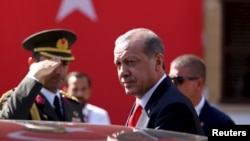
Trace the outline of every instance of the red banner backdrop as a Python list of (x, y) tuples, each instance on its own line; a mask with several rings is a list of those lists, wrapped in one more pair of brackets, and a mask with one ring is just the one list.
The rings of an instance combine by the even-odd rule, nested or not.
[(184, 0), (180, 1), (168, 0), (160, 0), (156, 1), (150, 0), (126, 0), (122, 1), (116, 0), (43, 0), (41, 1), (27, 0), (14, 1), (10, 0), (1, 0), (0, 5), (0, 31), (1, 35), (0, 40), (0, 55), (2, 60), (0, 88), (1, 94), (17, 85), (26, 74), (28, 70), (28, 65), (27, 60), (31, 53), (24, 50), (21, 45), (22, 40), (31, 34), (38, 31), (50, 28), (66, 28), (74, 31), (78, 34), (78, 39), (76, 43), (72, 48), (76, 61), (70, 64), (70, 71), (79, 70), (88, 73), (93, 81), (93, 94), (91, 99), (91, 103), (105, 108), (109, 113), (113, 124), (124, 124), (134, 99), (133, 97), (126, 96), (123, 89), (119, 83), (117, 76), (116, 68), (113, 62), (113, 56), (114, 40), (121, 34), (130, 29), (138, 27), (145, 27), (154, 30), (162, 39), (165, 45), (166, 51), (166, 58), (167, 73), (169, 68), (169, 62), (178, 55), (185, 53), (192, 53), (201, 56), (203, 52), (202, 45), (202, 27), (203, 23), (202, 14), (202, 0)]

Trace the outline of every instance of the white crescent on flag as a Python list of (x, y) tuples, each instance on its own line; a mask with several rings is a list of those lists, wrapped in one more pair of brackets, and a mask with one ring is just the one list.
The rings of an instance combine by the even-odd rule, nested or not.
[(78, 10), (83, 14), (88, 17), (91, 21), (96, 22), (98, 20), (93, 4), (92, 0), (62, 0), (57, 14), (56, 21), (60, 22), (61, 21), (72, 12), (75, 10)]

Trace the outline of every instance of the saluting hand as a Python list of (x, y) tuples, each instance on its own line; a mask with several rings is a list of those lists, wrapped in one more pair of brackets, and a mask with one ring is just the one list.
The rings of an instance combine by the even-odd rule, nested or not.
[(60, 65), (61, 61), (59, 58), (55, 57), (55, 58), (43, 60), (38, 62), (34, 62), (30, 65), (28, 74), (27, 75), (31, 77), (35, 77), (36, 79), (41, 80), (42, 77), (46, 76), (52, 72), (56, 68)]

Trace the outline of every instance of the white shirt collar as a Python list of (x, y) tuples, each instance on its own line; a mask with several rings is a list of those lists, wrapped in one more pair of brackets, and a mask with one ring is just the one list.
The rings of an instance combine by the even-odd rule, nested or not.
[(52, 93), (52, 92), (44, 88), (43, 89), (42, 87), (41, 92), (44, 96), (49, 102), (54, 109), (54, 104), (53, 104), (55, 96), (57, 95), (60, 101), (61, 96), (60, 98), (60, 92), (58, 89), (56, 93)]
[(150, 90), (146, 92), (144, 96), (140, 99), (138, 99), (137, 97), (136, 102), (139, 102), (142, 107), (145, 108), (146, 105), (153, 93), (158, 86), (163, 80), (164, 79), (166, 78), (166, 74), (164, 74), (161, 78)]
[(205, 102), (205, 98), (203, 95), (200, 101), (195, 107), (196, 112), (198, 115), (199, 116), (203, 106), (204, 106)]

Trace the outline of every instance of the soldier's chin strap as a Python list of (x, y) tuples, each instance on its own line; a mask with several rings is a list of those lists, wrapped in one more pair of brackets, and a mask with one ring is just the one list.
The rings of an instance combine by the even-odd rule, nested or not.
[(37, 107), (35, 103), (33, 103), (33, 104), (30, 111), (32, 120), (41, 120)]

